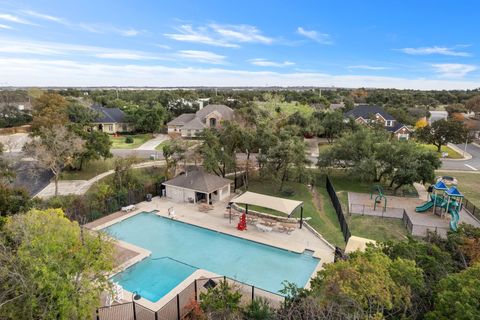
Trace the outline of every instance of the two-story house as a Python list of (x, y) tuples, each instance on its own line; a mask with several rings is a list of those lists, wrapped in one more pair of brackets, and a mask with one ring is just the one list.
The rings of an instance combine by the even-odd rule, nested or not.
[(230, 108), (224, 105), (216, 105), (210, 104), (204, 107), (201, 104), (199, 110), (195, 114), (191, 113), (183, 114), (167, 123), (168, 133), (174, 135), (180, 135), (183, 137), (195, 137), (206, 128), (219, 128), (222, 121), (230, 121), (234, 119), (234, 111)]
[(392, 116), (388, 113), (382, 108), (378, 106), (366, 105), (358, 105), (353, 109), (345, 113), (345, 119), (353, 118), (357, 123), (367, 125), (371, 124), (373, 122), (382, 123), (385, 129), (393, 134), (393, 136), (400, 140), (408, 140), (410, 136), (411, 130), (403, 124), (398, 121)]

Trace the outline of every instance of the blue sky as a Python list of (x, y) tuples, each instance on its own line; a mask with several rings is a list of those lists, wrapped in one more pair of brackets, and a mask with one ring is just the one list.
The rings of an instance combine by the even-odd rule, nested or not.
[(0, 0), (0, 85), (35, 86), (296, 86), (387, 87), (429, 89), (480, 88), (479, 2), (473, 1), (239, 1), (92, 1)]

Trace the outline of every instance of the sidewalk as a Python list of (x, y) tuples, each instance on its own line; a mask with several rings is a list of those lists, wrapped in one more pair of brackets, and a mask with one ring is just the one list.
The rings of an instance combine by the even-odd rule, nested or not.
[(413, 185), (415, 188), (419, 196), (419, 200), (420, 199), (424, 201), (428, 201), (428, 194), (427, 190), (426, 190), (424, 185), (415, 182)]
[[(82, 195), (86, 193), (93, 184), (102, 179), (114, 173), (114, 170), (109, 170), (94, 177), (89, 180), (60, 180), (58, 187), (58, 195), (67, 195), (71, 194)], [(45, 198), (49, 198), (54, 196), (55, 190), (55, 186), (54, 182), (51, 182), (43, 189), (32, 197)], [(137, 164), (132, 166), (134, 169), (166, 165), (164, 160), (159, 160), (157, 161), (151, 161)]]

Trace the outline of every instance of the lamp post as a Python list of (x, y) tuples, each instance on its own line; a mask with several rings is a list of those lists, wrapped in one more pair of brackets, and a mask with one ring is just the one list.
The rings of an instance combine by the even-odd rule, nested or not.
[(132, 292), (132, 298), (133, 314), (133, 319), (136, 320), (136, 310), (135, 301), (139, 300), (141, 299), (141, 295), (136, 291)]

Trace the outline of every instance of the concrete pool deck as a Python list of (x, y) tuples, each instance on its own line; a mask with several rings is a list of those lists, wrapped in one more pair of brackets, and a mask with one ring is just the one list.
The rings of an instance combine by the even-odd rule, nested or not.
[[(168, 209), (174, 207), (176, 220), (226, 234), (298, 253), (308, 250), (313, 252), (313, 257), (321, 259), (310, 278), (315, 276), (324, 264), (333, 262), (335, 249), (318, 234), (312, 231), (304, 225), (302, 229), (297, 228), (289, 234), (276, 231), (266, 232), (261, 232), (253, 225), (248, 225), (248, 231), (237, 231), (238, 218), (233, 218), (231, 223), (224, 215), (229, 199), (215, 204), (212, 210), (205, 212), (199, 212), (198, 205), (186, 203), (177, 203), (164, 198), (154, 197), (151, 202), (142, 202), (136, 205), (136, 210), (129, 213), (117, 212), (94, 221), (85, 225), (87, 229), (98, 231), (143, 212), (149, 212), (168, 218)], [(123, 263), (115, 270), (119, 272), (147, 257), (149, 252), (122, 241), (116, 240), (117, 247), (124, 247), (130, 250), (140, 252)], [(163, 304), (167, 302), (167, 298), (187, 285), (194, 273), (164, 297), (155, 303), (142, 298), (141, 304), (153, 310), (159, 309)], [(209, 272), (201, 269), (203, 277)], [(309, 289), (309, 281), (305, 287)]]

